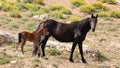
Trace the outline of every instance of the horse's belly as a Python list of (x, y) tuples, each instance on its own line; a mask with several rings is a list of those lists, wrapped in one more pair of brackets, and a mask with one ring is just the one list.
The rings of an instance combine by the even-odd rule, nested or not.
[(73, 42), (74, 40), (74, 38), (72, 37), (66, 37), (68, 36), (64, 37), (66, 36), (62, 37), (64, 36), (58, 37), (53, 36), (55, 39), (61, 42)]

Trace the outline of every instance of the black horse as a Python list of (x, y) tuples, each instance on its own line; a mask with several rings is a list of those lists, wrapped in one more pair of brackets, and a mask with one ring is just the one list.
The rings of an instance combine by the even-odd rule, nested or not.
[(50, 36), (54, 37), (56, 40), (63, 42), (73, 42), (73, 43), (70, 56), (69, 60), (72, 62), (74, 62), (72, 56), (73, 58), (73, 53), (76, 46), (78, 43), (79, 49), (79, 51), (81, 55), (82, 61), (83, 63), (87, 63), (83, 55), (82, 43), (85, 39), (87, 33), (91, 28), (94, 33), (96, 27), (98, 15), (94, 16), (92, 13), (91, 17), (84, 19), (80, 21), (74, 22), (70, 24), (66, 24), (59, 22), (56, 21), (51, 19), (44, 21), (41, 23), (39, 25), (37, 29), (39, 29), (42, 27), (40, 26), (45, 26), (48, 32), (48, 34), (44, 36), (45, 37), (41, 40), (42, 46), (42, 56), (45, 56), (45, 50), (44, 52), (45, 46), (47, 41)]

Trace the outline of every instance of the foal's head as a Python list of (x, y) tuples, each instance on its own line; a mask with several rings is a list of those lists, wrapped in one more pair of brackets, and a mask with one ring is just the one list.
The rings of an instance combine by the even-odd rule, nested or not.
[(41, 26), (43, 27), (39, 28), (37, 32), (41, 35), (44, 35), (48, 33), (48, 32), (45, 26)]
[(95, 17), (92, 13), (90, 20), (90, 23), (92, 31), (93, 33), (95, 30), (97, 22), (98, 15), (98, 13)]

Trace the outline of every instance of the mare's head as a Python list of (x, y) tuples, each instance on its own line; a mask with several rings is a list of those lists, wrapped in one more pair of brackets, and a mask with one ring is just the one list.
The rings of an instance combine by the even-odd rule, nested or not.
[(90, 20), (90, 25), (93, 33), (95, 30), (96, 26), (98, 19), (97, 21), (98, 15), (98, 13), (95, 17), (92, 13)]

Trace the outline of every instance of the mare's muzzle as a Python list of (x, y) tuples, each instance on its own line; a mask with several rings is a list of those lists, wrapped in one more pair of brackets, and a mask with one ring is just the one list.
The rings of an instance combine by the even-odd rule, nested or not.
[(96, 31), (94, 30), (96, 29), (92, 29), (92, 32)]

